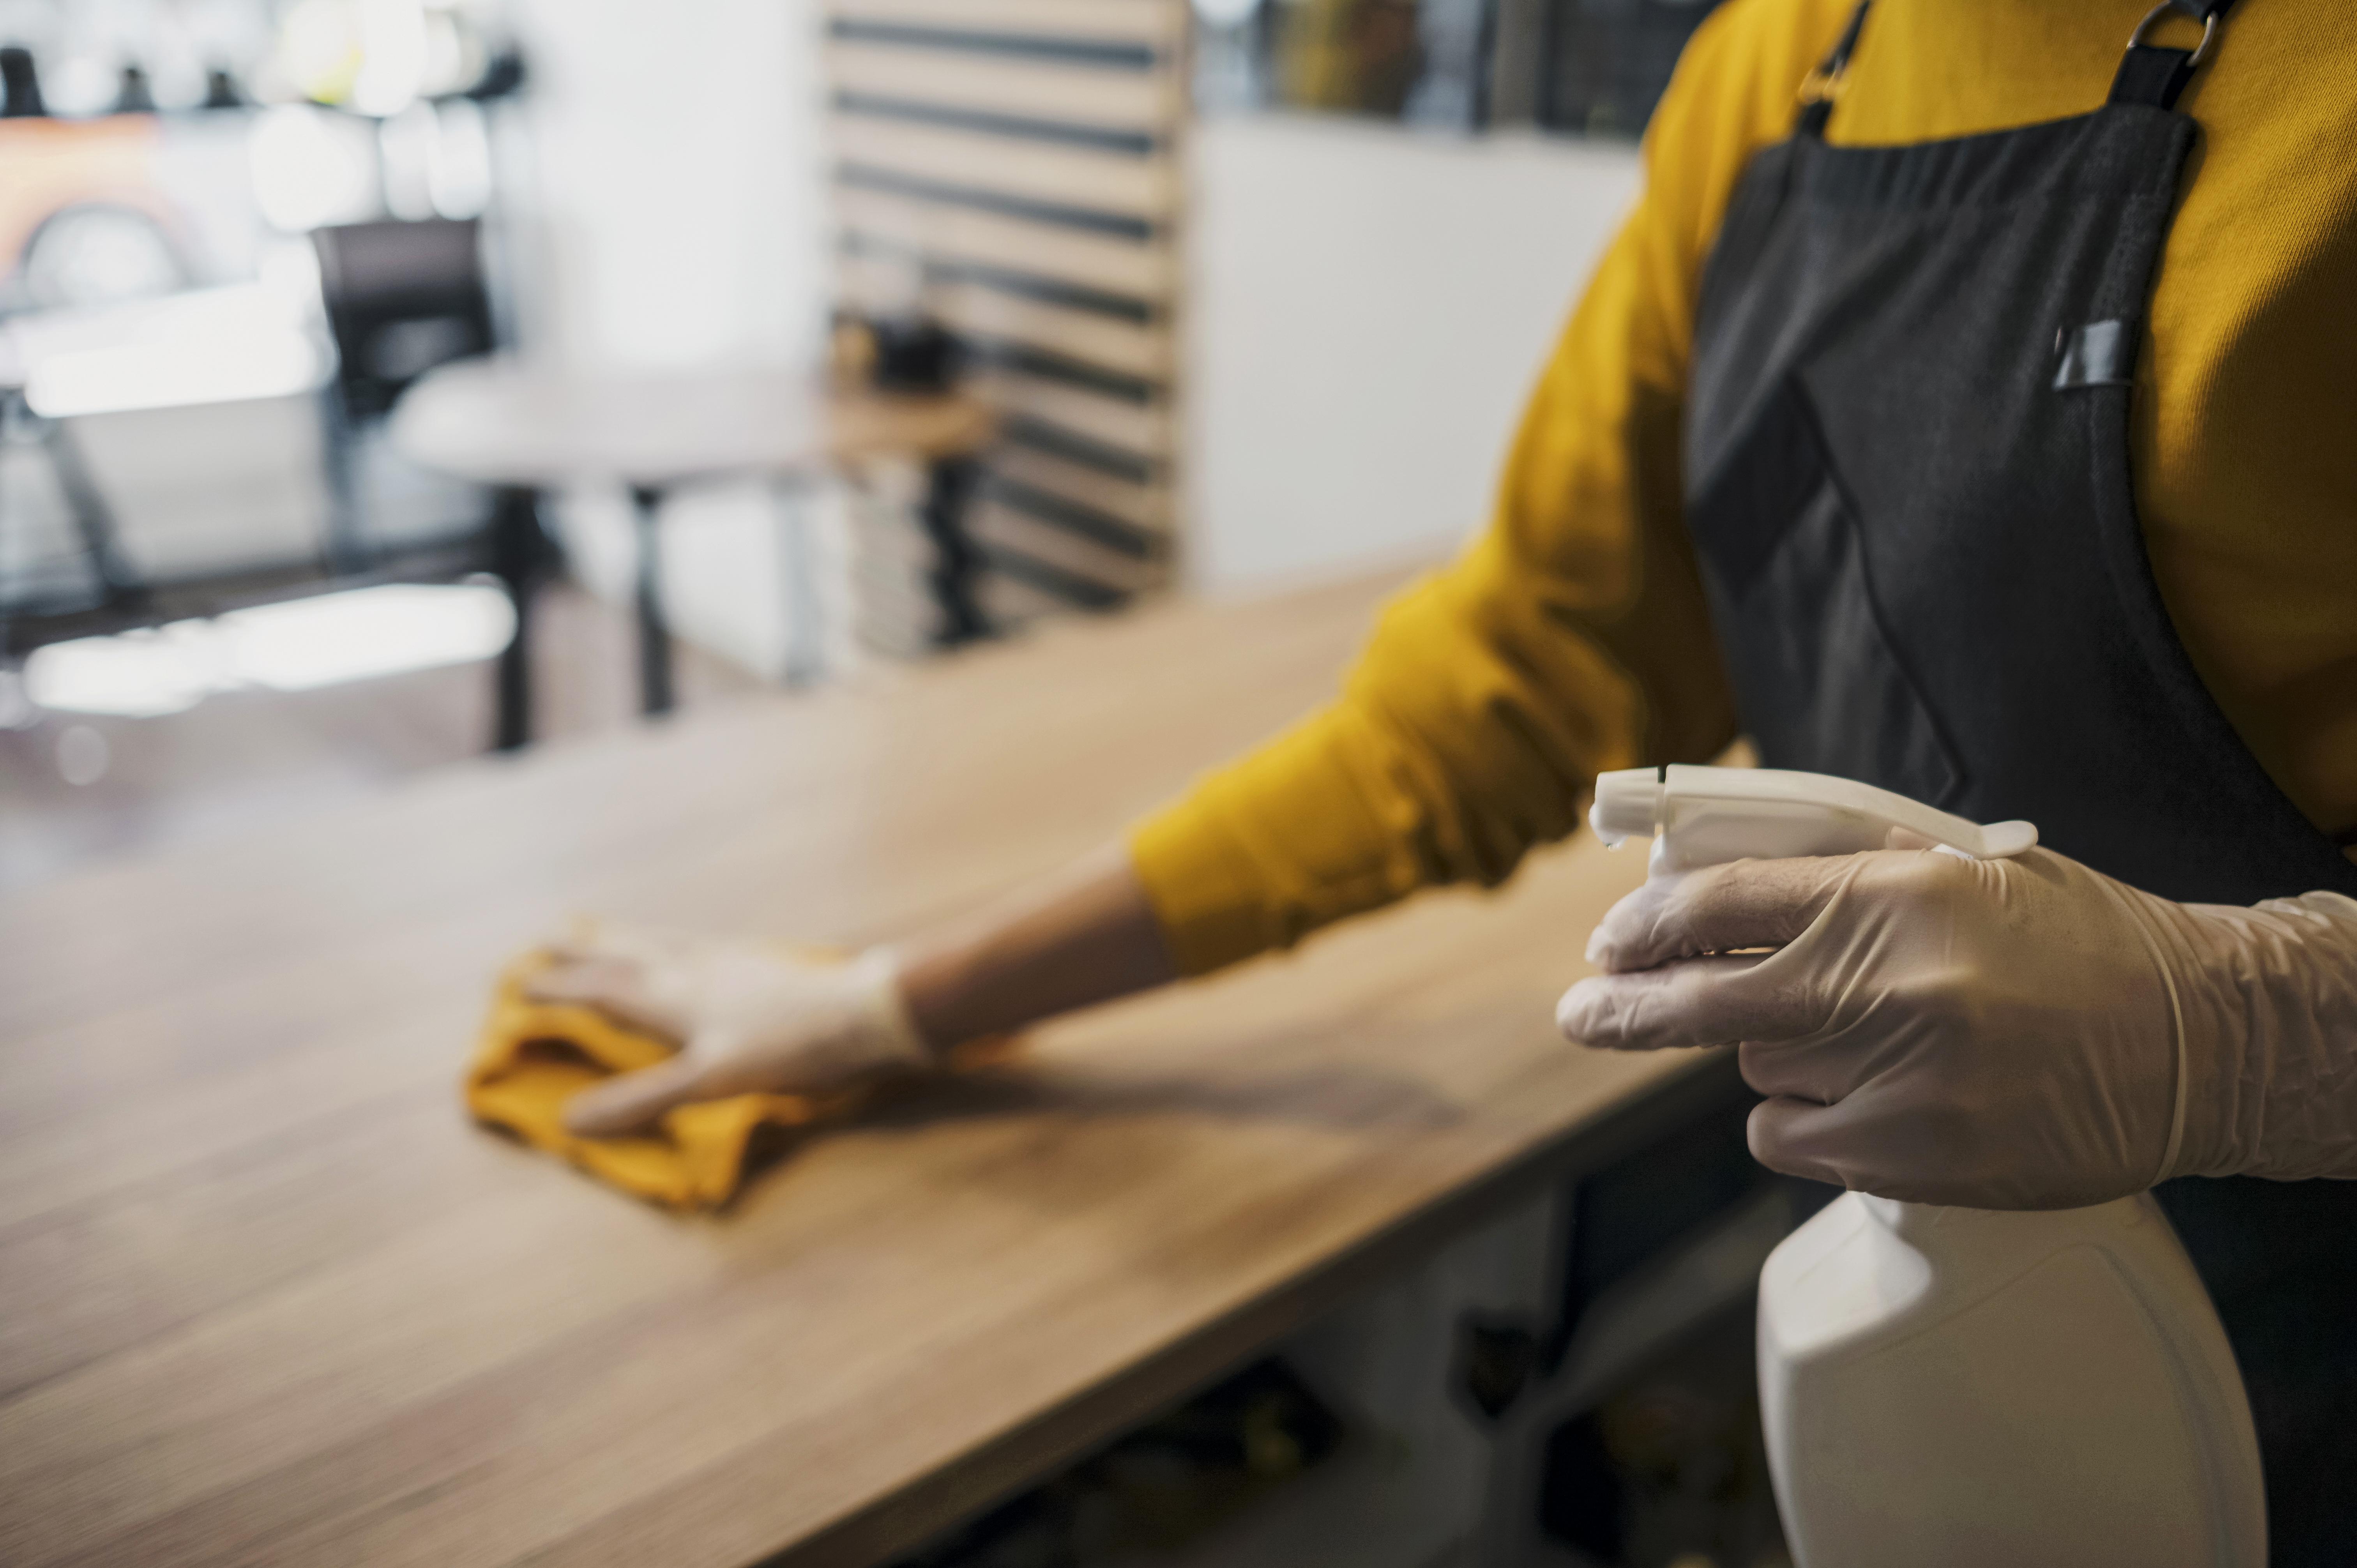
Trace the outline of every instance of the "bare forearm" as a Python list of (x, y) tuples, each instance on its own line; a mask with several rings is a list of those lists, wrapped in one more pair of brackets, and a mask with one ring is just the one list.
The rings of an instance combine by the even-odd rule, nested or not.
[(956, 926), (909, 943), (904, 948), (900, 983), (919, 1033), (936, 1049), (1020, 1028), (1054, 1015), (1164, 984), (1178, 977), (1167, 944), (1125, 849), (1117, 843), (1096, 852), (1055, 878)]

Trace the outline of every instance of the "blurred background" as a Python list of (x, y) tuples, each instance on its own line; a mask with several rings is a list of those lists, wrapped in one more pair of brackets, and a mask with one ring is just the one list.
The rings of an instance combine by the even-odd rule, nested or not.
[[(556, 739), (759, 685), (849, 678), (1060, 613), (1103, 613), (1171, 586), (1246, 594), (1443, 550), (1480, 517), (1519, 397), (1634, 184), (1633, 143), (1706, 0), (0, 0), (0, 888), (44, 879), (97, 853), (236, 825), (490, 746)], [(827, 435), (836, 401), (883, 382), (887, 418), (856, 442)], [(942, 435), (951, 403), (985, 407), (987, 433)], [(778, 408), (771, 435), (694, 411)], [(465, 365), (488, 354), (510, 374), (468, 382)]]
[[(1636, 141), (1706, 0), (0, 0), (0, 891), (46, 881), (101, 856), (310, 811), (457, 758), (557, 743), (758, 690), (865, 681), (1062, 616), (1113, 614), (1165, 592), (1248, 596), (1441, 554), (1480, 521), (1522, 397), (1637, 183)], [(1755, 1568), (1783, 1563), (1751, 1404), (1748, 1271), (1803, 1202), (1746, 1159), (1737, 1119), (1628, 1158), (1537, 1221), (1569, 1235), (1572, 1299), (1620, 1305), (1634, 1350), (1576, 1407), (1517, 1414), (1541, 1466), (1548, 1562)], [(1360, 1478), (1434, 1539), (1368, 1514), (1401, 1562), (1423, 1561), (1474, 1499), (1459, 1418), (1410, 1400), (1386, 1429), (1374, 1351), (1364, 1367), (1265, 1362), (936, 1544), (931, 1565), (1139, 1561), (1321, 1466), (1332, 1490), (1388, 1442), (1415, 1450), (1428, 1510), (1379, 1466)], [(1502, 1412), (1551, 1352), (1528, 1326), (1504, 1323), (1417, 1343), (1475, 1406)], [(1725, 1289), (1645, 1285), (1674, 1257), (1736, 1256)]]

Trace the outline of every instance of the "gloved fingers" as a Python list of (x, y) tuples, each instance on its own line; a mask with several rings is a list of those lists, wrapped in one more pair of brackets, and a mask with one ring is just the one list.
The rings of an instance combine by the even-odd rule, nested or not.
[(1760, 1094), (1824, 1106), (1838, 1103), (1885, 1068), (1881, 1053), (1856, 1039), (1813, 1037), (1788, 1041), (1746, 1038), (1738, 1046), (1739, 1069), (1746, 1084)]
[(1841, 1164), (1829, 1155), (1826, 1144), (1838, 1143), (1843, 1120), (1833, 1107), (1791, 1097), (1770, 1097), (1753, 1108), (1747, 1122), (1747, 1141), (1752, 1156), (1763, 1166), (1788, 1175), (1847, 1187)]
[(683, 1056), (640, 1070), (620, 1075), (580, 1092), (565, 1105), (563, 1120), (567, 1130), (578, 1136), (597, 1137), (611, 1136), (639, 1130), (675, 1105), (716, 1095), (706, 1083), (705, 1064)]
[(522, 985), (526, 996), (536, 1001), (581, 1004), (593, 1007), (623, 1024), (677, 1042), (669, 1012), (658, 1004), (649, 990), (646, 965), (635, 960), (608, 955), (594, 955), (562, 959), (526, 977)]
[(1593, 976), (1578, 982), (1559, 1000), (1557, 1026), (1569, 1039), (1600, 1048), (1641, 1049), (1721, 1045), (1744, 1040), (1781, 1040), (1805, 1035), (1821, 1026), (1828, 1005), (1815, 987), (1769, 954), (1729, 954), (1693, 958), (1635, 972)]
[(1857, 856), (1738, 861), (1652, 879), (1612, 907), (1589, 940), (1586, 957), (1609, 973), (1641, 971), (1695, 955), (1783, 946), (1805, 931), (1857, 869)]
[(630, 993), (642, 983), (642, 970), (636, 962), (600, 956), (559, 956), (550, 965), (524, 977), (524, 993), (533, 1000), (597, 1004)]
[(2080, 1207), (2119, 1196), (2120, 1189), (2002, 1136), (1986, 1112), (1963, 1104), (1929, 1102), (1921, 1095), (1870, 1084), (1842, 1103), (1824, 1105), (1781, 1095), (1756, 1105), (1748, 1122), (1748, 1142), (1754, 1157), (1770, 1169), (1904, 1202), (2003, 1209), (2028, 1209)]
[(677, 960), (701, 944), (695, 934), (658, 927), (614, 922), (589, 917), (577, 917), (565, 938), (549, 945), (551, 952), (560, 961), (608, 960), (652, 966)]

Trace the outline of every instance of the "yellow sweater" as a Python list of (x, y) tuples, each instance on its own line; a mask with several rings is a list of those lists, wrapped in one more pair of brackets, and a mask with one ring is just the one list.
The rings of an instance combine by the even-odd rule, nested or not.
[[(1797, 86), (1842, 27), (1852, 0), (1731, 0), (1698, 30), (1647, 134), (1646, 191), (1590, 282), (1522, 420), (1489, 529), (1462, 556), (1392, 603), (1337, 702), (1135, 829), (1131, 851), (1183, 971), (1201, 973), (1434, 883), (1502, 880), (1532, 845), (1570, 832), (1598, 769), (1710, 757), (1735, 736), (1737, 721), (1682, 522), (1679, 434), (1698, 279), (1734, 185), (1754, 151), (1789, 134)], [(2134, 473), (2147, 544), (2163, 595), (2196, 664), (2253, 752), (2312, 821), (2337, 834), (2357, 824), (2357, 38), (2341, 0), (2245, 0), (2226, 19), (2217, 53), (2179, 103), (2205, 133), (2163, 259), (2136, 404)], [(1878, 0), (1828, 131), (1836, 143), (1898, 145), (2079, 114), (2100, 103), (2144, 0)]]

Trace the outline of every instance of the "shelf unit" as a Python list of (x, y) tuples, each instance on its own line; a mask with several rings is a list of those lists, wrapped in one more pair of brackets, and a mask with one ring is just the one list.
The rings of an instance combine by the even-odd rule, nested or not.
[[(1188, 14), (1184, 0), (829, 0), (825, 61), (840, 298), (874, 299), (915, 271), (926, 307), (973, 351), (972, 382), (1001, 413), (1001, 439), (980, 461), (962, 519), (975, 570), (971, 595), (988, 626), (1001, 630), (1062, 609), (1108, 609), (1168, 583), (1178, 550), (1175, 407), (1179, 372), (1175, 320), (1179, 303)], [(898, 580), (929, 569), (926, 550), (877, 535), (916, 525), (887, 507), (864, 513), (852, 543), (865, 622), (902, 622), (874, 640), (908, 645), (907, 615), (925, 598)]]

